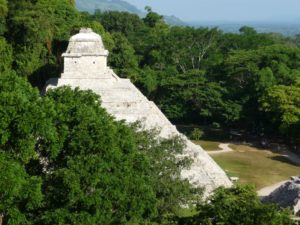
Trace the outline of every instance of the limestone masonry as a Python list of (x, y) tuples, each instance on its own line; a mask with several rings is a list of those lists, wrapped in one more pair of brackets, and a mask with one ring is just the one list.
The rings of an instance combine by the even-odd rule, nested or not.
[(67, 85), (73, 87), (78, 87), (83, 90), (92, 90), (101, 97), (103, 107), (118, 120), (125, 120), (129, 123), (141, 120), (146, 129), (155, 128), (161, 129), (161, 137), (170, 137), (176, 135), (181, 135), (186, 141), (185, 155), (193, 159), (193, 163), (190, 169), (182, 171), (182, 177), (188, 179), (193, 185), (205, 187), (207, 193), (220, 186), (231, 186), (231, 182), (228, 178), (225, 173), (200, 146), (194, 144), (181, 134), (176, 129), (153, 102), (148, 100), (128, 79), (120, 79), (107, 65), (107, 59), (108, 53), (103, 44), (101, 37), (90, 29), (81, 29), (80, 33), (71, 37), (67, 51), (63, 54), (64, 60), (64, 70), (60, 78), (50, 79), (47, 83), (46, 89)]
[(281, 207), (288, 208), (292, 209), (295, 215), (300, 216), (300, 176), (298, 177), (291, 177), (291, 179), (273, 191), (270, 195), (263, 198), (262, 200), (265, 202), (269, 202), (278, 204)]

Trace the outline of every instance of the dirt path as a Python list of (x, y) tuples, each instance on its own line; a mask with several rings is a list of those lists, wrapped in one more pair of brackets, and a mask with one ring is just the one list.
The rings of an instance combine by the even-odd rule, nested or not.
[(272, 192), (283, 184), (287, 182), (289, 180), (284, 180), (286, 181), (282, 181), (277, 183), (270, 186), (265, 187), (257, 191), (258, 196), (262, 197), (267, 196)]
[(226, 153), (231, 152), (234, 150), (229, 147), (229, 143), (221, 143), (221, 145), (220, 143), (218, 147), (222, 150), (208, 151), (207, 153), (211, 155), (212, 153), (212, 155), (215, 154)]

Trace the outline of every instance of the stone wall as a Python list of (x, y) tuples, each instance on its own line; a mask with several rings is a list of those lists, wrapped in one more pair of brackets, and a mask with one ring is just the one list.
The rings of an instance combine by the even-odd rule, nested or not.
[(285, 183), (275, 190), (268, 196), (263, 198), (263, 202), (275, 203), (284, 208), (289, 208), (293, 211), (295, 215), (300, 216), (300, 176), (298, 177), (292, 177), (291, 180)]

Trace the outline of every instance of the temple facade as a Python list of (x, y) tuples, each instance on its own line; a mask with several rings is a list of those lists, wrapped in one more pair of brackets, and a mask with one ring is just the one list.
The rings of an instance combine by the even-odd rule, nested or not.
[(124, 120), (129, 123), (140, 121), (146, 129), (156, 128), (160, 130), (160, 136), (165, 138), (179, 135), (186, 141), (186, 147), (184, 150), (184, 155), (192, 159), (193, 163), (189, 169), (183, 170), (181, 174), (183, 178), (187, 178), (193, 185), (205, 188), (206, 195), (219, 186), (230, 187), (232, 184), (226, 174), (202, 148), (188, 140), (184, 135), (179, 133), (174, 125), (169, 121), (155, 104), (147, 99), (128, 79), (119, 78), (112, 69), (107, 66), (108, 51), (104, 47), (101, 37), (90, 29), (81, 29), (80, 33), (71, 37), (67, 51), (63, 54), (64, 62), (64, 70), (60, 78), (55, 78), (48, 80), (46, 89), (68, 85), (74, 88), (78, 87), (83, 90), (91, 90), (101, 97), (103, 107), (118, 120)]

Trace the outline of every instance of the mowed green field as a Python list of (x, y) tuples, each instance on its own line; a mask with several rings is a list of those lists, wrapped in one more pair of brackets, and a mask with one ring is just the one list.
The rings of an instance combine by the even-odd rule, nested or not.
[(234, 150), (233, 152), (217, 154), (218, 155), (212, 155), (213, 159), (222, 167), (229, 176), (234, 176), (239, 177), (239, 183), (246, 184), (254, 184), (257, 189), (260, 189), (264, 187), (269, 186), (278, 182), (289, 179), (291, 175), (292, 176), (300, 175), (300, 167), (292, 163), (279, 153), (274, 153), (267, 150), (263, 150), (252, 147), (245, 145), (229, 145)]

